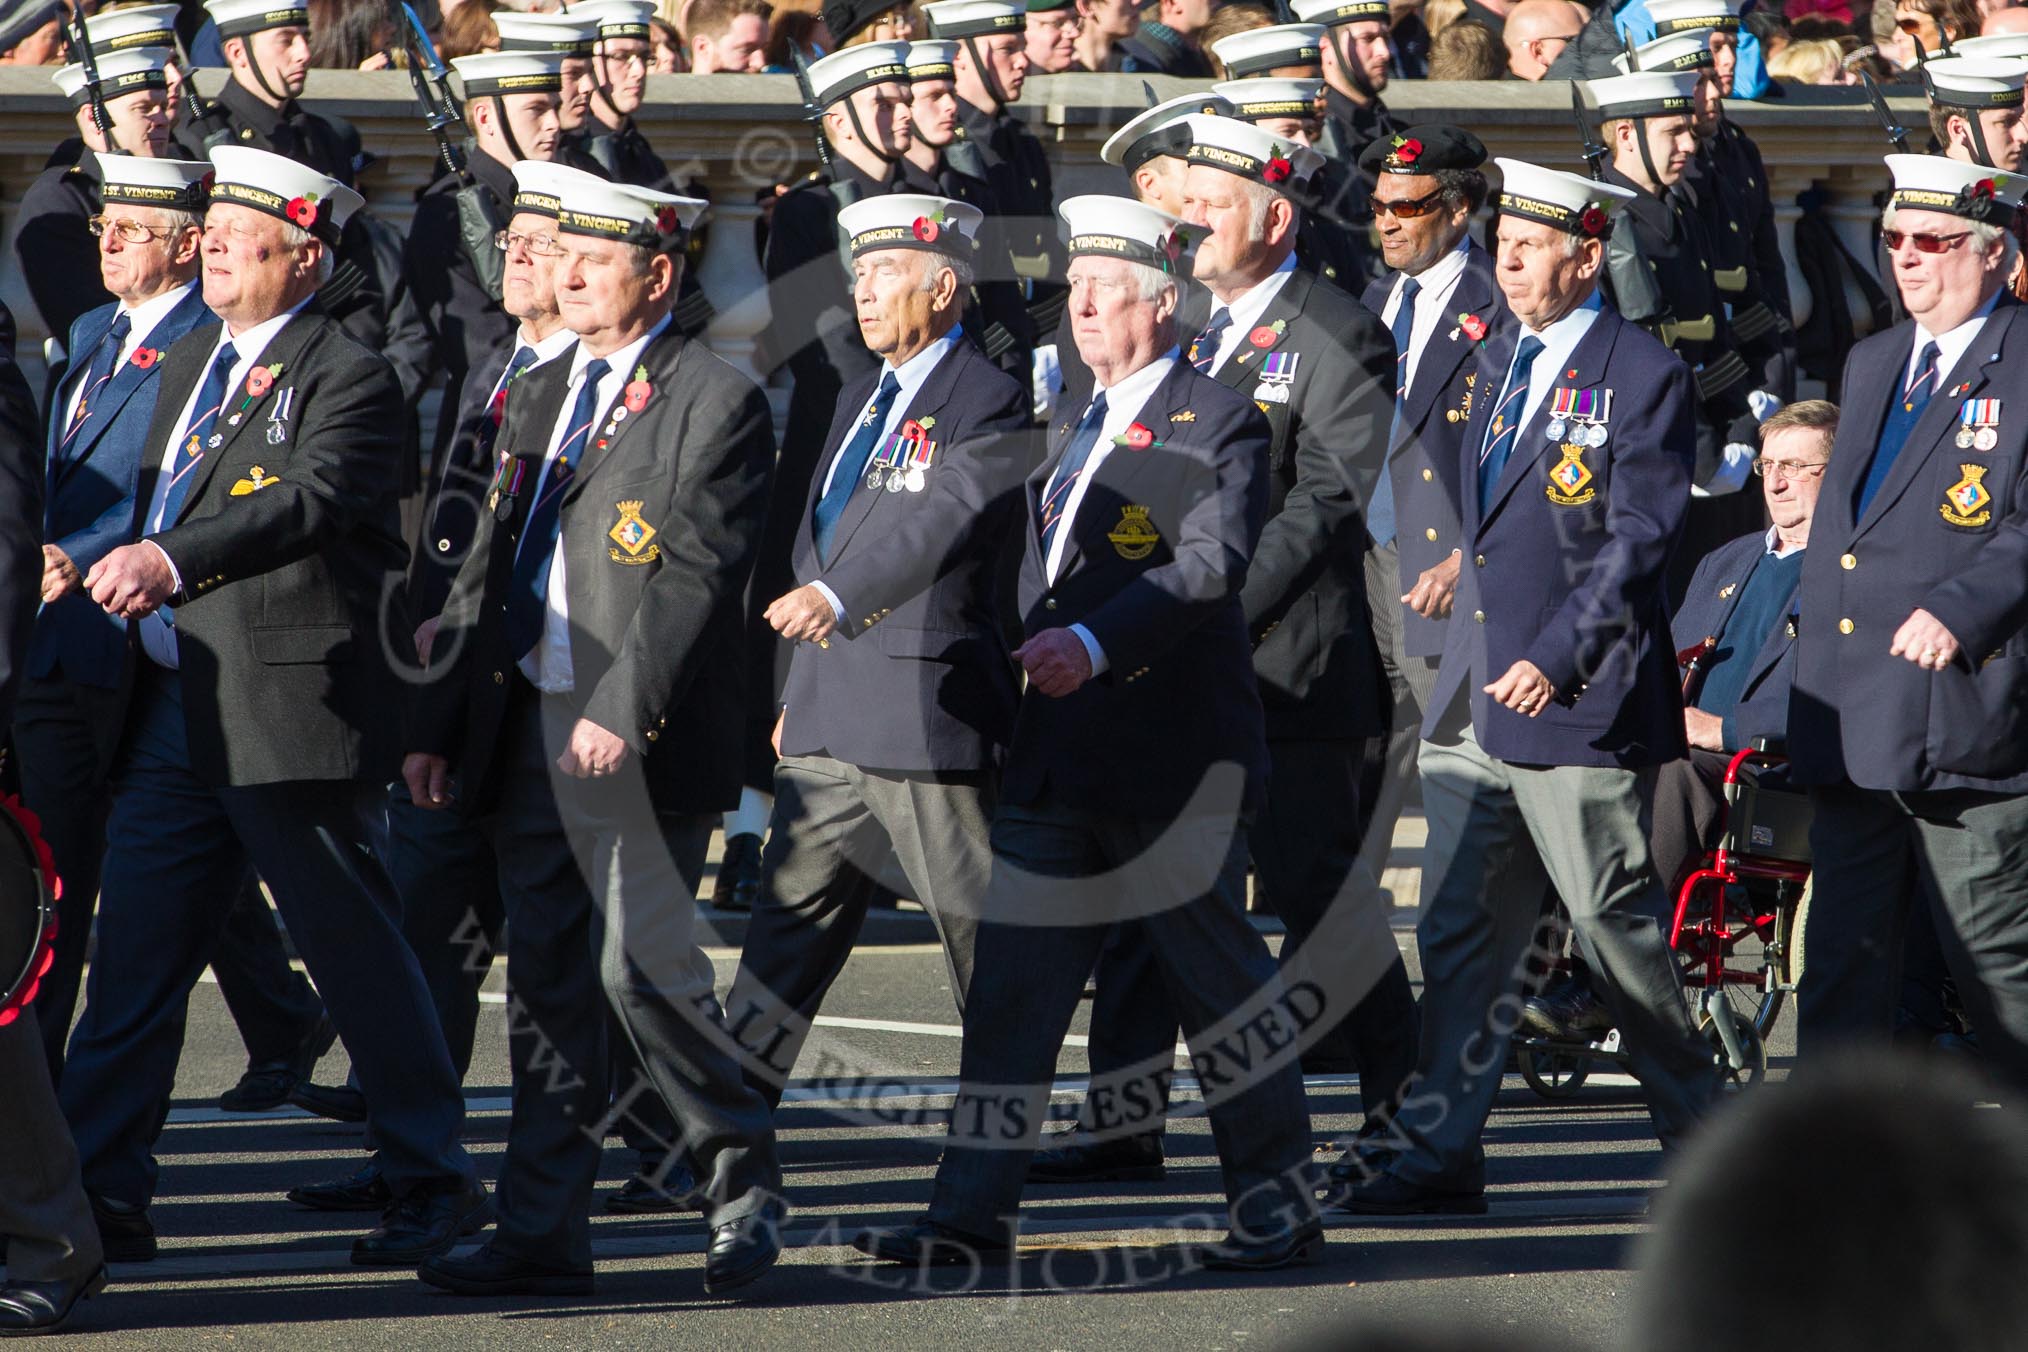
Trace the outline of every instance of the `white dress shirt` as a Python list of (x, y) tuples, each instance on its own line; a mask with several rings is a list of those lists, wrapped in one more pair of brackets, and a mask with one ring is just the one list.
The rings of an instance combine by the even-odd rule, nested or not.
[[(1544, 344), (1529, 369), (1528, 388), (1517, 422), (1524, 429), (1549, 394), (1574, 351), (1601, 313), (1602, 299), (1595, 288), (1591, 295), (1579, 307), (1539, 331), (1523, 324), (1520, 335), (1534, 337)], [(1498, 400), (1504, 401), (1517, 373), (1510, 370), (1508, 383), (1499, 391)], [(1483, 446), (1475, 449), (1475, 453), (1483, 452)]]
[[(889, 373), (894, 376), (899, 388), (875, 443), (876, 451), (905, 419), (908, 409), (935, 368), (956, 346), (963, 335), (956, 326), (895, 369), (883, 361), (873, 394), (861, 408), (860, 421), (869, 415), (877, 399), (879, 387)], [(818, 495), (820, 499), (831, 487), (845, 453), (855, 438), (856, 431), (847, 435), (832, 458)], [(836, 621), (843, 622), (848, 612), (843, 602), (831, 587), (819, 579), (812, 584), (834, 609)]]
[[(530, 652), (519, 659), (519, 669), (538, 690), (556, 695), (574, 690), (574, 671), (569, 640), (565, 532), (560, 528), (546, 587), (546, 612), (542, 635)], [(610, 368), (597, 385), (596, 413), (574, 474), (579, 478), (596, 469), (598, 453), (592, 449), (605, 415), (631, 380), (643, 350), (672, 322), (666, 315), (646, 334), (603, 358)], [(551, 468), (571, 430), (574, 410), (592, 356), (581, 344), (572, 351), (569, 384), (549, 439), (542, 470), (531, 501), (539, 500)]]
[(1942, 393), (1946, 379), (1967, 350), (1972, 346), (1999, 300), (1997, 292), (1971, 318), (1941, 335), (1932, 334), (1918, 321), (1916, 325), (1908, 363), (1904, 370), (1902, 389), (1906, 390), (1909, 381), (1914, 378), (1922, 349), (1930, 342), (1936, 342), (1940, 354), (1932, 396)]
[[(191, 291), (196, 284), (192, 281), (138, 305), (130, 306), (122, 302), (117, 312), (129, 316), (130, 329), (122, 344), (112, 371), (115, 376), (137, 349), (144, 345), (150, 334)], [(78, 404), (84, 393), (84, 381), (77, 380), (66, 402), (64, 418), (60, 426), (67, 429), (76, 415)], [(80, 375), (86, 370), (91, 359), (89, 354), (70, 354), (80, 363), (72, 369)]]
[[(1419, 287), (1410, 334), (1410, 344), (1405, 380), (1412, 387), (1422, 353), (1440, 326), (1456, 326), (1457, 318), (1451, 307), (1451, 298), (1465, 270), (1469, 255), (1469, 234), (1461, 237), (1456, 248), (1448, 252), (1415, 277)], [(1408, 274), (1401, 274), (1397, 278), (1382, 313), (1383, 324), (1391, 331), (1400, 307), (1402, 290)]]
[[(163, 520), (173, 467), (193, 421), (202, 410), (197, 407), (210, 367), (220, 348), (230, 340), (236, 356), (228, 378), (225, 400), (214, 426), (219, 432), (244, 399), (246, 382), (270, 343), (309, 301), (309, 297), (289, 310), (233, 335), (229, 325), (222, 325), (213, 347), (205, 354), (199, 376), (176, 422), (177, 432), (164, 447), (145, 522), (144, 536), (155, 534), (174, 524)], [(180, 663), (173, 628), (159, 609), (139, 622), (139, 634), (145, 654), (162, 667), (178, 670)], [(169, 565), (174, 591), (182, 591), (182, 578), (175, 562), (156, 542), (149, 540)], [(286, 369), (276, 374), (276, 385), (286, 387), (291, 377)]]
[(1232, 319), (1220, 336), (1216, 355), (1210, 370), (1215, 375), (1255, 328), (1269, 306), (1279, 294), (1296, 268), (1296, 258), (1292, 252), (1274, 272), (1227, 305), (1215, 304), (1213, 314), (1220, 308), (1229, 311)]
[[(1105, 394), (1108, 408), (1099, 430), (1098, 438), (1064, 504), (1062, 520), (1053, 538), (1044, 573), (1052, 584), (1060, 572), (1064, 552), (1072, 536), (1077, 513), (1103, 461), (1114, 450), (1114, 440), (1139, 419), (1145, 405), (1179, 360), (1179, 349), (1173, 348), (1109, 388), (1098, 387), (1094, 395)], [(1076, 622), (1069, 627), (1086, 647), (1094, 677), (1108, 670), (1108, 659), (1096, 639), (1085, 626)], [(1090, 404), (1078, 409), (1071, 426), (1081, 421)], [(1167, 431), (1167, 425), (1149, 428), (1159, 436)]]

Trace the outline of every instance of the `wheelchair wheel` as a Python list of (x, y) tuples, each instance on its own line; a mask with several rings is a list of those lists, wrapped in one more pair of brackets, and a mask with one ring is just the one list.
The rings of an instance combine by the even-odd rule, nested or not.
[[(1698, 1030), (1711, 1042), (1723, 1072), (1722, 1086), (1725, 1090), (1734, 1092), (1752, 1087), (1764, 1078), (1767, 1067), (1766, 1046), (1760, 1029), (1724, 999), (1709, 1002), (1699, 1016)], [(1730, 1021), (1738, 1046), (1736, 1058), (1729, 1049), (1716, 1021), (1720, 1016)]]
[[(1802, 903), (1786, 895), (1780, 900), (1767, 903), (1773, 919), (1765, 936), (1744, 925), (1733, 928), (1738, 937), (1724, 963), (1726, 970), (1734, 975), (1755, 974), (1756, 982), (1729, 982), (1715, 995), (1731, 1007), (1736, 1020), (1749, 1024), (1757, 1036), (1764, 1039), (1773, 1029), (1800, 965), (1800, 922)], [(1685, 982), (1701, 1006), (1704, 998), (1703, 967), (1708, 940), (1700, 940), (1676, 951)]]
[(1588, 1077), (1591, 1061), (1589, 1056), (1547, 1046), (1517, 1045), (1515, 1049), (1521, 1074), (1530, 1088), (1542, 1098), (1553, 1100), (1566, 1099), (1576, 1094)]

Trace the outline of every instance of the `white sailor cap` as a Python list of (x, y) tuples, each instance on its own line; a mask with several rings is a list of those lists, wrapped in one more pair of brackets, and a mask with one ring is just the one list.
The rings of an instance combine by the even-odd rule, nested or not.
[(1961, 39), (1952, 44), (1952, 57), (1991, 59), (2028, 59), (2028, 33), (2009, 33)]
[(709, 205), (704, 201), (629, 185), (609, 182), (586, 173), (568, 182), (558, 216), (559, 228), (565, 233), (616, 240), (665, 253), (681, 247), (688, 232)]
[(581, 186), (606, 182), (598, 176), (559, 162), (524, 160), (515, 161), (512, 169), (516, 189), (511, 206), (512, 213), (529, 212), (554, 218), (561, 216), (565, 198)]
[(1289, 66), (1312, 66), (1321, 63), (1325, 29), (1321, 24), (1293, 23), (1256, 28), (1229, 35), (1212, 44), (1212, 52), (1223, 65), (1229, 80), (1241, 80)]
[(1305, 182), (1323, 164), (1323, 157), (1310, 147), (1276, 137), (1254, 123), (1227, 116), (1189, 115), (1184, 119), (1190, 141), (1185, 157), (1190, 164), (1212, 167), (1258, 182), (1284, 193)]
[(201, 212), (205, 206), (214, 169), (210, 162), (144, 158), (130, 155), (109, 155), (100, 157), (101, 198), (104, 203), (158, 207), (170, 210)]
[(1635, 192), (1612, 184), (1599, 183), (1587, 177), (1545, 168), (1519, 160), (1497, 157), (1493, 161), (1502, 173), (1502, 186), (1494, 201), (1497, 212), (1549, 224), (1572, 235), (1600, 239), (1610, 232), (1610, 216), (1635, 198)]
[(596, 19), (597, 35), (600, 39), (628, 39), (649, 40), (651, 36), (650, 20), (658, 13), (654, 0), (585, 0), (567, 11), (573, 18)]
[(890, 82), (907, 82), (909, 78), (907, 63), (909, 43), (900, 41), (860, 43), (821, 58), (809, 65), (808, 76), (814, 100), (818, 107), (827, 107), (844, 99), (861, 89)]
[(1637, 73), (1585, 81), (1602, 120), (1671, 116), (1692, 111), (1700, 75), (1694, 71), (1676, 73), (1642, 71)]
[(501, 52), (555, 52), (567, 56), (590, 56), (599, 36), (600, 22), (596, 15), (581, 15), (576, 9), (566, 13), (520, 13), (503, 9), (491, 15), (498, 34)]
[(2024, 79), (2028, 79), (2028, 60), (1952, 56), (1928, 61), (1921, 68), (1930, 102), (1941, 106), (1971, 110), (1990, 108), (2018, 107), (2022, 105)]
[(61, 18), (64, 12), (57, 0), (0, 0), (0, 52), (8, 51), (26, 40), (52, 20)]
[(1223, 97), (1231, 106), (1229, 116), (1249, 121), (1289, 118), (1315, 118), (1321, 114), (1318, 102), (1323, 86), (1322, 78), (1257, 77), (1220, 83), (1213, 86), (1213, 92)]
[(140, 47), (174, 48), (176, 41), (175, 24), (180, 8), (173, 4), (155, 4), (101, 12), (85, 19), (85, 29), (95, 55), (102, 58), (109, 53)]
[[(1676, 73), (1706, 69), (1715, 66), (1715, 58), (1704, 31), (1694, 31), (1658, 38), (1638, 47), (1635, 52), (1638, 72)], [(1613, 65), (1623, 75), (1628, 73), (1626, 53), (1613, 56)]]
[(1151, 266), (1172, 274), (1183, 271), (1183, 259), (1198, 236), (1198, 230), (1179, 218), (1131, 198), (1099, 194), (1073, 196), (1057, 206), (1069, 257), (1121, 258)]
[(1164, 155), (1184, 156), (1188, 148), (1188, 133), (1182, 122), (1188, 115), (1223, 115), (1231, 113), (1231, 103), (1215, 91), (1182, 95), (1161, 102), (1136, 115), (1108, 138), (1101, 149), (1101, 160), (1132, 172), (1151, 159)]
[(955, 78), (955, 58), (958, 44), (953, 40), (930, 39), (913, 41), (907, 44), (908, 50), (905, 62), (910, 80), (917, 81), (951, 80)]
[(245, 37), (259, 32), (282, 27), (309, 27), (310, 21), (306, 0), (206, 0), (205, 8), (217, 28), (220, 38)]
[(1330, 26), (1369, 20), (1391, 22), (1392, 15), (1389, 0), (1293, 0), (1292, 9), (1300, 22)]
[(951, 39), (1024, 31), (1026, 26), (1026, 0), (938, 0), (919, 9), (933, 38)]
[(500, 95), (557, 93), (561, 89), (563, 52), (502, 51), (478, 53), (452, 59), (450, 64), (459, 78), (465, 98)]
[(1997, 223), (2007, 220), (2028, 190), (2028, 176), (1933, 155), (1891, 154), (1883, 157), (1894, 181), (1889, 206), (1943, 212), (1981, 223)]
[[(161, 47), (148, 47), (106, 54), (96, 60), (98, 78), (96, 82), (100, 96), (109, 101), (125, 95), (149, 89), (165, 89), (167, 81), (165, 69), (173, 55)], [(52, 79), (74, 108), (85, 106), (91, 98), (85, 67), (80, 63), (62, 67), (52, 73)]]
[(904, 193), (869, 197), (843, 207), (838, 214), (838, 226), (847, 236), (852, 256), (890, 248), (917, 248), (966, 259), (972, 255), (983, 212), (967, 203), (934, 195)]
[(1740, 28), (1740, 18), (1737, 5), (1728, 0), (1650, 0), (1648, 14), (1658, 36), (1668, 36), (1680, 33), (1718, 31), (1735, 32)]
[(253, 148), (221, 145), (208, 152), (216, 174), (211, 190), (211, 205), (233, 204), (259, 211), (303, 228), (329, 246), (335, 247), (342, 227), (364, 200), (358, 192), (290, 158)]

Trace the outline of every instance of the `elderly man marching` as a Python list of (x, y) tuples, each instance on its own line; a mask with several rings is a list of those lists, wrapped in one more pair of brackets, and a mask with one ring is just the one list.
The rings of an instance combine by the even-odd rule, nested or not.
[(441, 657), (421, 698), (402, 772), (417, 806), (449, 807), (454, 791), (488, 836), (500, 868), (518, 1015), (551, 1056), (546, 1071), (518, 1058), (499, 1230), (479, 1251), (425, 1265), (423, 1280), (461, 1295), (586, 1294), (593, 1284), (588, 1212), (608, 1097), (605, 1004), (609, 1002), (697, 1162), (709, 1233), (704, 1286), (720, 1293), (758, 1278), (779, 1256), (780, 1172), (766, 1103), (744, 1084), (712, 990), (712, 965), (696, 945), (694, 901), (715, 819), (738, 795), (741, 596), (753, 556), (772, 441), (768, 405), (758, 389), (672, 325), (683, 249), (703, 202), (577, 176), (558, 183), (558, 308), (580, 343), (515, 381), (497, 437), (501, 465), (431, 646)]
[[(1014, 654), (1029, 675), (992, 832), (994, 865), (965, 1013), (960, 1092), (928, 1215), (903, 1231), (867, 1230), (854, 1245), (885, 1260), (910, 1264), (965, 1263), (1009, 1253), (1030, 1158), (1047, 1108), (1052, 1071), (1084, 983), (1113, 922), (1146, 915), (1131, 941), (1148, 945), (1201, 1069), (1224, 1172), (1232, 1235), (1202, 1255), (1214, 1267), (1273, 1268), (1316, 1258), (1324, 1240), (1303, 1184), (1311, 1146), (1287, 995), (1264, 943), (1243, 916), (1245, 825), (1262, 799), (1268, 759), (1242, 590), (1270, 497), (1268, 422), (1250, 400), (1179, 359), (1174, 320), (1186, 224), (1129, 199), (1086, 195), (1065, 202), (1074, 337), (1097, 382), (1085, 407), (1053, 428), (1051, 453), (1027, 482), (1028, 517), (1019, 586), (1027, 639)], [(1222, 1063), (1219, 1038), (1247, 1048), (1248, 1068)]]
[(1465, 566), (1419, 756), (1430, 833), (1419, 940), (1426, 980), (1417, 1086), (1396, 1117), (1402, 1148), (1383, 1173), (1333, 1187), (1332, 1202), (1358, 1214), (1485, 1211), (1482, 1130), (1499, 1085), (1547, 878), (1567, 904), (1577, 938), (1623, 1031), (1661, 1140), (1673, 1144), (1696, 1122), (1717, 1086), (1712, 1051), (1692, 1026), (1663, 928), (1667, 903), (1650, 862), (1645, 825), (1656, 765), (1685, 755), (1684, 719), (1662, 588), (1663, 569), (1683, 518), (1694, 440), (1690, 371), (1658, 342), (1602, 304), (1597, 288), (1612, 213), (1632, 197), (1630, 190), (1502, 158), (1497, 278), (1519, 325), (1486, 349), (1460, 458)]
[(1909, 320), (1855, 348), (1847, 364), (1835, 450), (1826, 473), (1798, 596), (1801, 634), (1789, 726), (1794, 775), (1812, 790), (1816, 902), (1806, 923), (1807, 967), (1799, 993), (1799, 1048), (1809, 1056), (1887, 1036), (1898, 989), (1900, 940), (1911, 899), (1929, 896), (1943, 951), (1991, 1066), (2017, 1087), (2028, 1085), (2028, 986), (2019, 957), (2028, 941), (2028, 730), (2021, 722), (2028, 616), (2028, 421), (2011, 408), (2028, 375), (2028, 322), (2003, 288), (2017, 252), (2006, 227), (2028, 178), (1939, 156), (1887, 156), (1895, 184), (1882, 231)]
[(959, 330), (982, 213), (962, 202), (928, 195), (898, 194), (856, 202), (838, 213), (852, 252), (860, 332), (882, 366), (846, 388), (809, 492), (793, 557), (798, 585), (766, 605), (769, 625), (796, 645), (773, 740), (780, 755), (763, 879), (728, 1005), (736, 1036), (759, 1057), (748, 1076), (777, 1103), (811, 1019), (855, 942), (870, 899), (869, 879), (908, 889), (935, 921), (961, 1011), (971, 976), (978, 909), (990, 870), (989, 834), (1001, 758), (1011, 736), (1018, 695), (1002, 640), (993, 579), (1034, 441), (1027, 388), (994, 366)]

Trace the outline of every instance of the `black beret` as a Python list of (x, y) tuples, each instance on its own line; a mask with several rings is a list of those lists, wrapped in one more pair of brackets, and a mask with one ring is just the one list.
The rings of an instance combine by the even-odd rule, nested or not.
[(1442, 170), (1468, 170), (1480, 168), (1487, 158), (1486, 146), (1470, 131), (1444, 124), (1420, 124), (1372, 142), (1360, 156), (1359, 165), (1371, 174), (1423, 175)]

